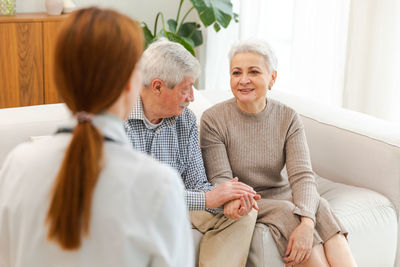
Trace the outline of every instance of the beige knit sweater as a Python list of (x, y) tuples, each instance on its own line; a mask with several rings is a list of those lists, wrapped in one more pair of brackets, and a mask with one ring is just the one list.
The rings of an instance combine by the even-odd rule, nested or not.
[[(200, 133), (200, 140), (202, 152), (208, 178), (213, 183), (220, 183), (238, 176), (240, 181), (252, 186), (264, 198), (273, 198), (277, 199), (288, 198), (292, 200), (296, 207), (293, 213), (303, 216), (311, 217), (315, 222), (315, 215), (319, 202), (314, 175), (311, 166), (308, 148), (304, 131), (300, 117), (294, 110), (276, 101), (268, 99), (266, 108), (262, 112), (255, 114), (249, 114), (242, 111), (237, 107), (235, 98), (218, 104), (204, 112), (201, 120)], [(281, 174), (286, 163), (288, 178)]]

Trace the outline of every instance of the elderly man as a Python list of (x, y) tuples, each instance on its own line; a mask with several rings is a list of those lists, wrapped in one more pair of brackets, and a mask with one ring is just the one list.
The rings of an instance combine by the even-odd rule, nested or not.
[[(257, 214), (253, 207), (258, 208), (254, 200), (259, 197), (251, 187), (239, 182), (236, 178), (216, 186), (211, 185), (208, 181), (205, 172), (198, 139), (198, 131), (195, 115), (187, 107), (189, 103), (194, 100), (192, 87), (200, 72), (199, 62), (181, 45), (164, 39), (151, 44), (144, 52), (141, 63), (144, 87), (137, 104), (125, 124), (126, 131), (134, 147), (175, 168), (179, 173), (186, 188), (185, 197), (190, 214), (192, 225), (204, 234), (200, 245), (199, 266), (245, 266)], [(233, 210), (234, 202), (241, 202), (239, 209)]]

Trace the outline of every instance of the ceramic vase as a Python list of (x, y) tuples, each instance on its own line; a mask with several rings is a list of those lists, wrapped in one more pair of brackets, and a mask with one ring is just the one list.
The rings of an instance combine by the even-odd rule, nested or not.
[(45, 4), (48, 15), (60, 15), (63, 9), (64, 5), (64, 1), (62, 0), (46, 0)]
[(76, 8), (76, 6), (72, 0), (63, 0), (64, 4), (63, 11), (63, 13), (69, 13), (73, 12)]

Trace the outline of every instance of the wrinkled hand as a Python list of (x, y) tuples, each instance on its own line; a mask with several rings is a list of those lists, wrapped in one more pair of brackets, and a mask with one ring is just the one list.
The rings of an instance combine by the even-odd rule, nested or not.
[(253, 188), (243, 183), (239, 182), (237, 176), (231, 180), (223, 183), (215, 187), (213, 190), (206, 192), (205, 197), (206, 195), (206, 208), (213, 209), (219, 207), (225, 203), (229, 201), (234, 199), (238, 199), (247, 195), (251, 196), (253, 198), (256, 194)]
[(241, 199), (234, 199), (236, 200), (232, 200), (224, 205), (224, 215), (228, 218), (234, 220), (240, 219), (241, 215), (239, 215), (239, 210), (241, 203)]
[(236, 220), (243, 216), (246, 216), (252, 209), (253, 208), (257, 210), (259, 209), (256, 200), (260, 200), (261, 196), (257, 194), (253, 197), (249, 195), (242, 197), (239, 199), (232, 200), (224, 205), (224, 215), (228, 218), (235, 220)]
[(290, 236), (288, 246), (285, 255), (284, 259), (286, 262), (285, 266), (292, 266), (297, 265), (306, 261), (307, 261), (311, 254), (313, 242), (314, 224), (313, 220), (306, 217), (302, 217), (302, 222), (298, 225)]
[(253, 197), (252, 197), (249, 195), (246, 196), (241, 198), (241, 206), (239, 210), (239, 215), (244, 216), (248, 214), (252, 209), (253, 207), (255, 210), (259, 210), (258, 204), (257, 204), (256, 200), (260, 200), (261, 198), (262, 197), (258, 194), (257, 194)]

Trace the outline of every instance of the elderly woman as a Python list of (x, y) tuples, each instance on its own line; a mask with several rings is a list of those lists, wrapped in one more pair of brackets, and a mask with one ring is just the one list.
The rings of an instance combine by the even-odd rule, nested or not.
[[(266, 97), (267, 90), (271, 89), (277, 77), (276, 65), (277, 61), (269, 46), (265, 42), (254, 40), (239, 42), (233, 46), (229, 54), (230, 60), (230, 84), (234, 98), (218, 104), (204, 112), (201, 121), (200, 139), (207, 175), (211, 182), (218, 184), (236, 177), (256, 190), (263, 197), (258, 201), (259, 211), (257, 221), (268, 226), (280, 253), (287, 266), (356, 266), (345, 237), (346, 232), (331, 210), (327, 201), (319, 196), (311, 166), (307, 143), (301, 120), (293, 109)], [(239, 201), (232, 201), (231, 210), (237, 210), (240, 206)], [(281, 173), (286, 164), (288, 178)]]

